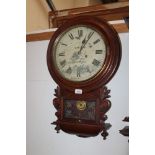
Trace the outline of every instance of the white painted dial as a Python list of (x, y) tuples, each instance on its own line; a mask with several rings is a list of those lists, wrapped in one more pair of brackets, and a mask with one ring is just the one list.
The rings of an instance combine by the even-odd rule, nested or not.
[(80, 26), (75, 26), (68, 29), (58, 38), (55, 43), (54, 50), (55, 65), (59, 73), (66, 79), (72, 81), (76, 81), (78, 82), (87, 80), (94, 77), (101, 69), (105, 60), (106, 54), (106, 46), (105, 42), (103, 38), (99, 33), (98, 31), (93, 28), (82, 25)]

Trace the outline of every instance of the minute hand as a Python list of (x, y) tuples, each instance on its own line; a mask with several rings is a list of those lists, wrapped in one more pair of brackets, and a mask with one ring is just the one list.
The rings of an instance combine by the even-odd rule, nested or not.
[(90, 32), (88, 36), (88, 39), (85, 41), (84, 45), (83, 43), (78, 53), (79, 54), (81, 54), (82, 49), (84, 48), (87, 43), (94, 33), (95, 32)]

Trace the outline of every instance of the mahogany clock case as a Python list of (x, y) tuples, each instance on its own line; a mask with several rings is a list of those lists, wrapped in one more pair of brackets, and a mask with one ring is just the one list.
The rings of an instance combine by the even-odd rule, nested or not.
[[(65, 24), (58, 28), (58, 29), (54, 34), (50, 40), (47, 52), (47, 63), (49, 71), (52, 77), (55, 81), (60, 87), (68, 90), (74, 92), (76, 88), (77, 89), (81, 89), (83, 93), (88, 92), (101, 87), (109, 82), (116, 72), (119, 66), (121, 58), (121, 45), (119, 37), (117, 33), (114, 28), (105, 21), (101, 20), (100, 19), (88, 16), (84, 16), (82, 17), (78, 17), (67, 22)], [(83, 25), (94, 29), (98, 31), (103, 38), (105, 42), (106, 46), (106, 57), (103, 65), (101, 70), (93, 77), (90, 79), (83, 81), (77, 82), (68, 80), (62, 77), (59, 72), (58, 72), (54, 63), (54, 58), (55, 60), (54, 54), (54, 50), (53, 50), (56, 39), (66, 30), (71, 27), (76, 26), (81, 26), (79, 25)]]
[[(119, 66), (121, 58), (121, 45), (119, 37), (116, 31), (105, 21), (93, 17), (87, 16), (79, 17), (66, 22), (63, 26), (59, 27), (50, 40), (47, 52), (47, 63), (49, 71), (52, 77), (58, 85), (57, 89), (55, 89), (55, 94), (54, 94), (56, 98), (53, 99), (53, 104), (57, 111), (55, 114), (57, 116), (57, 120), (51, 124), (56, 125), (55, 129), (58, 133), (60, 129), (66, 132), (71, 134), (75, 134), (81, 137), (86, 137), (95, 136), (102, 132), (101, 134), (105, 139), (108, 134), (106, 124), (105, 122), (107, 118), (106, 113), (111, 107), (111, 102), (107, 99), (111, 96), (109, 94), (110, 92), (105, 85), (109, 82), (116, 72)], [(73, 27), (80, 27), (81, 25), (92, 29), (97, 31), (105, 42), (106, 50), (106, 54), (105, 59), (101, 68), (95, 75), (87, 80), (81, 81), (72, 81), (67, 79), (61, 75), (57, 68), (55, 64), (55, 50), (54, 46), (61, 35), (69, 29)], [(74, 92), (77, 89), (81, 89), (83, 93), (79, 94)], [(81, 105), (77, 104), (80, 103)]]
[[(106, 139), (107, 134), (108, 136), (107, 127), (105, 121), (107, 120), (107, 116), (104, 114), (110, 109), (111, 105), (111, 102), (107, 99), (110, 97), (109, 92), (110, 94), (110, 90), (106, 89), (108, 88), (104, 86), (99, 89), (92, 91), (88, 93), (79, 94), (75, 94), (74, 92), (64, 90), (59, 87), (58, 86), (56, 90), (55, 88), (55, 94), (54, 94), (56, 98), (53, 99), (53, 104), (57, 111), (55, 114), (57, 118), (58, 119), (54, 122), (52, 124), (56, 125), (55, 130), (56, 130), (58, 134), (60, 130), (62, 130), (67, 133), (74, 134), (81, 137), (86, 137), (97, 136), (102, 131), (101, 135)], [(84, 109), (80, 109), (76, 106), (78, 102), (81, 102), (86, 103), (86, 107)]]

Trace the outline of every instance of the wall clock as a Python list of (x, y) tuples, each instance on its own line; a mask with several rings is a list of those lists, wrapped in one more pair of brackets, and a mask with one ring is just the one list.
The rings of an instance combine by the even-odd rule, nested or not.
[(105, 139), (108, 134), (106, 130), (105, 120), (107, 119), (106, 112), (110, 109), (111, 103), (108, 99), (110, 96), (109, 94), (110, 92), (105, 85), (110, 81), (116, 72), (119, 66), (121, 58), (121, 45), (120, 40), (117, 33), (112, 26), (105, 21), (93, 17), (87, 16), (81, 16), (66, 22), (63, 26), (59, 27), (50, 40), (47, 52), (47, 63), (50, 74), (58, 86), (55, 90), (55, 96), (53, 103), (57, 111), (55, 114), (57, 116), (57, 120), (52, 123), (56, 125), (55, 129), (58, 133), (59, 130), (82, 137), (86, 137), (95, 136), (100, 133)]

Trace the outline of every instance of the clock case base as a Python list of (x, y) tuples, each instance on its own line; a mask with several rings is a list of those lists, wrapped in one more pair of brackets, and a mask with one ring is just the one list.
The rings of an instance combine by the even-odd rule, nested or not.
[[(108, 132), (107, 131), (111, 126), (111, 124), (105, 122), (107, 119), (107, 115), (105, 115), (108, 110), (109, 110), (111, 106), (111, 102), (107, 99), (110, 97), (109, 92), (110, 94), (110, 90), (108, 90), (106, 86), (102, 86), (104, 87), (99, 88), (94, 91), (86, 93), (80, 94), (75, 94), (75, 93), (71, 91), (65, 90), (63, 88), (57, 87), (55, 90), (55, 97), (53, 100), (53, 104), (56, 109), (57, 110), (55, 114), (57, 118), (56, 122), (50, 123), (56, 125), (55, 130), (56, 130), (58, 134), (60, 130), (70, 134), (74, 134), (80, 137), (90, 137), (97, 136), (100, 132), (103, 137), (104, 140), (108, 136)], [(82, 101), (88, 102), (89, 105), (89, 101), (95, 101), (96, 104), (94, 109), (95, 111), (95, 119), (93, 120), (85, 119), (78, 117), (80, 118), (66, 118), (64, 114), (65, 108), (64, 104), (66, 100)], [(80, 114), (80, 109), (79, 112)]]

